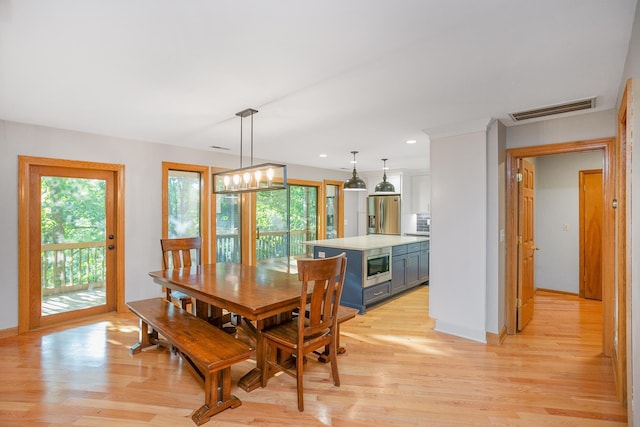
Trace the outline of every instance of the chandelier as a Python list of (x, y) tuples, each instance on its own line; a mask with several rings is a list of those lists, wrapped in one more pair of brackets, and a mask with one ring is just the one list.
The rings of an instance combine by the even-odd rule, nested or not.
[[(240, 117), (240, 168), (212, 174), (213, 180), (213, 193), (218, 194), (223, 194), (264, 191), (285, 189), (287, 187), (286, 178), (286, 165), (271, 163), (265, 163), (257, 165), (253, 165), (253, 115), (259, 111), (249, 108), (235, 114)], [(251, 148), (250, 157), (251, 165), (243, 168), (243, 119), (249, 116), (251, 120), (250, 127), (251, 132), (250, 137)]]

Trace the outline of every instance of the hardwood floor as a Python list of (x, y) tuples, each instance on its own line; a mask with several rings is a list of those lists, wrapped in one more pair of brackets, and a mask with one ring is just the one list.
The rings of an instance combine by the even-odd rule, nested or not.
[[(253, 366), (252, 360), (233, 366), (232, 392), (242, 400), (242, 406), (217, 414), (206, 426), (371, 426), (375, 425), (418, 426), (479, 426), (483, 425), (520, 426), (626, 426), (626, 411), (616, 399), (610, 360), (601, 355), (601, 303), (570, 296), (539, 292), (536, 296), (535, 316), (526, 331), (516, 336), (508, 336), (501, 346), (488, 346), (433, 331), (434, 321), (428, 317), (428, 287), (420, 287), (414, 291), (343, 324), (341, 341), (348, 353), (339, 356), (341, 387), (334, 387), (329, 377), (330, 367), (309, 359), (305, 373), (305, 413), (297, 412), (295, 380), (284, 374), (270, 380), (266, 388), (247, 393), (235, 387), (238, 378)], [(0, 426), (49, 426), (72, 425), (99, 426), (194, 426), (189, 415), (203, 403), (203, 387), (177, 356), (164, 349), (152, 350), (132, 356), (127, 349), (137, 341), (137, 320), (130, 314), (112, 314), (73, 324), (0, 340)]]

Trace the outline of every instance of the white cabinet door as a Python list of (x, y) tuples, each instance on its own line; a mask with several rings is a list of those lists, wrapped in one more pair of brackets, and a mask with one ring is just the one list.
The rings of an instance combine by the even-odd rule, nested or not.
[(412, 213), (430, 213), (430, 194), (431, 190), (430, 185), (430, 175), (414, 175), (411, 179), (411, 207)]

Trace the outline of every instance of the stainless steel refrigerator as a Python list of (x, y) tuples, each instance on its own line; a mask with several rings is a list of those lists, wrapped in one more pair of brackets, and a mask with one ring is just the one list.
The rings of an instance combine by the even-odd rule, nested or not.
[(367, 197), (368, 211), (368, 234), (380, 234), (401, 235), (401, 196), (397, 194), (395, 195), (372, 195)]

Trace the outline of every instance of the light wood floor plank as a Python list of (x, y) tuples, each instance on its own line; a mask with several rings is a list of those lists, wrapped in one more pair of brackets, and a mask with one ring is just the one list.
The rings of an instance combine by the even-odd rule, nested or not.
[[(434, 321), (428, 315), (428, 286), (414, 291), (343, 324), (341, 341), (348, 351), (339, 358), (341, 387), (334, 387), (329, 377), (329, 366), (309, 359), (305, 373), (305, 413), (297, 412), (295, 381), (284, 374), (270, 380), (266, 388), (247, 393), (234, 386), (240, 377), (255, 365), (255, 361), (246, 361), (232, 367), (232, 392), (242, 400), (243, 406), (217, 414), (207, 425), (218, 426), (421, 426), (626, 426), (626, 411), (616, 399), (610, 359), (601, 356), (601, 303), (571, 296), (538, 292), (534, 319), (523, 333), (507, 337), (502, 346), (490, 346), (433, 331)], [(131, 356), (128, 349), (137, 339), (137, 319), (128, 314), (112, 314), (45, 330), (0, 339), (0, 426), (46, 426), (69, 425), (102, 426), (193, 426), (190, 413), (203, 404), (203, 385), (193, 377), (180, 358), (165, 349), (155, 349)]]

